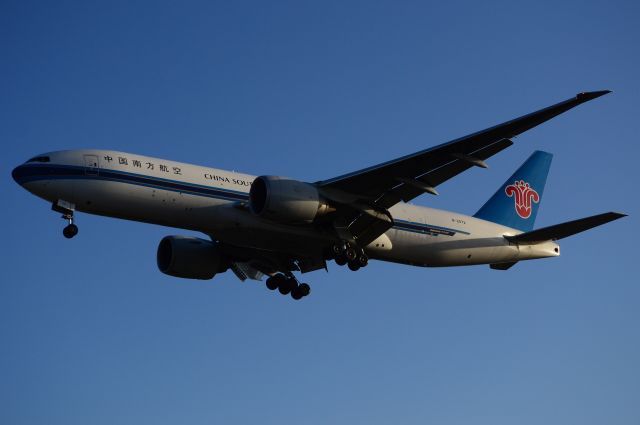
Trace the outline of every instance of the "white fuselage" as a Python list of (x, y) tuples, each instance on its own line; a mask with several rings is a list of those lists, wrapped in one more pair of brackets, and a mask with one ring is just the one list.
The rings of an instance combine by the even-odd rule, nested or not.
[[(326, 249), (335, 238), (313, 225), (292, 225), (280, 224), (257, 217), (245, 206), (254, 176), (122, 152), (102, 150), (70, 150), (42, 154), (49, 160), (45, 162), (34, 161), (26, 163), (14, 170), (14, 178), (29, 191), (40, 197), (52, 202), (63, 200), (74, 204), (77, 211), (198, 231), (208, 234), (214, 239), (237, 246), (296, 254), (316, 254)], [(364, 249), (371, 258), (420, 266), (451, 266), (511, 262), (559, 255), (558, 245), (552, 242), (521, 246), (509, 243), (503, 236), (522, 233), (518, 230), (460, 214), (402, 203), (390, 209), (395, 225)]]

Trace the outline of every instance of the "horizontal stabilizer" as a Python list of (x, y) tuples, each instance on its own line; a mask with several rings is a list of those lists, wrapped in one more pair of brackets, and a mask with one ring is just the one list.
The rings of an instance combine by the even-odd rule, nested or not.
[(590, 229), (618, 219), (626, 216), (626, 214), (611, 212), (601, 214), (559, 224), (527, 232), (512, 236), (505, 236), (506, 239), (513, 243), (530, 244), (534, 244), (552, 240), (558, 240)]

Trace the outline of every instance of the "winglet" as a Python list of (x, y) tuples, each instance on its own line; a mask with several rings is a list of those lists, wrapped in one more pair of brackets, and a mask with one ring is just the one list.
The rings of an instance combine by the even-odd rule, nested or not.
[(607, 94), (611, 93), (611, 90), (599, 90), (601, 91), (583, 92), (579, 93), (576, 95), (576, 99), (582, 103), (585, 102), (589, 101)]

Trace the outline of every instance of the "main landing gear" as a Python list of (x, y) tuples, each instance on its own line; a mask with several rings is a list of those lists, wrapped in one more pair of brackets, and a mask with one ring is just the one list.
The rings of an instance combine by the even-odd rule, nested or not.
[(277, 289), (283, 295), (290, 294), (294, 300), (298, 300), (309, 295), (310, 293), (310, 286), (306, 283), (299, 283), (293, 274), (289, 273), (285, 274), (279, 273), (269, 277), (266, 281), (266, 285), (268, 289), (273, 290)]
[(332, 249), (336, 264), (341, 266), (348, 265), (349, 269), (353, 271), (356, 271), (368, 264), (368, 257), (364, 252), (364, 250), (347, 242), (342, 242), (333, 246)]

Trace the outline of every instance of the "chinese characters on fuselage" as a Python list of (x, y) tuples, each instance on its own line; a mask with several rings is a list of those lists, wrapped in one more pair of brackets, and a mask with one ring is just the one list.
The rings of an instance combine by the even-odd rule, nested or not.
[[(171, 167), (171, 169), (165, 164), (158, 164), (158, 170), (167, 173), (171, 173), (177, 175), (182, 175), (181, 167)], [(145, 167), (143, 167), (143, 162), (133, 159), (135, 160), (131, 160), (132, 167), (137, 168), (145, 168), (151, 170), (155, 170), (155, 164), (151, 162), (144, 162)], [(117, 160), (119, 165), (129, 166), (129, 158), (125, 157), (118, 156)], [(111, 163), (115, 159), (107, 154), (103, 158), (107, 163)]]

